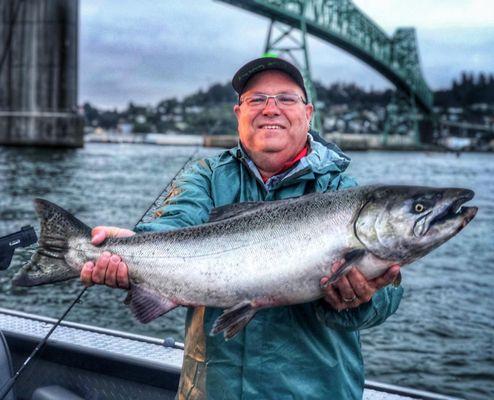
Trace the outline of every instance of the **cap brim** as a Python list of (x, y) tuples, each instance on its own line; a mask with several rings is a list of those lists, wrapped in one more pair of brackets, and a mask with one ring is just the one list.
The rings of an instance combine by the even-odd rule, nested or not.
[(280, 58), (270, 57), (262, 57), (249, 62), (240, 68), (235, 74), (232, 80), (232, 85), (235, 91), (240, 95), (242, 94), (249, 80), (258, 73), (270, 70), (278, 70), (283, 72), (290, 76), (297, 85), (300, 86), (303, 91), (305, 96), (307, 97), (304, 81), (301, 73), (295, 66), (287, 61)]

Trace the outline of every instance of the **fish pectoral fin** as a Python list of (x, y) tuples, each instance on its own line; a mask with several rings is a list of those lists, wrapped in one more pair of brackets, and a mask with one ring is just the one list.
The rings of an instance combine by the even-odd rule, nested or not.
[(330, 285), (336, 282), (342, 277), (348, 273), (349, 271), (353, 266), (352, 264), (346, 264), (346, 263), (341, 267), (334, 273), (333, 273), (327, 281), (321, 285), (321, 289), (325, 289), (326, 288)]
[(175, 302), (163, 297), (154, 291), (138, 285), (133, 284), (124, 302), (129, 305), (132, 312), (137, 319), (142, 323), (147, 323), (170, 311), (178, 306)]
[(250, 301), (246, 300), (232, 307), (225, 310), (221, 316), (217, 318), (213, 325), (210, 334), (213, 335), (223, 332), (225, 340), (228, 340), (234, 337), (237, 333), (243, 329), (254, 316), (257, 311), (257, 308), (253, 307)]
[(356, 265), (355, 263), (362, 259), (366, 255), (366, 250), (362, 249), (352, 249), (347, 251), (342, 255), (341, 260), (342, 260), (341, 264), (335, 272), (334, 270), (330, 277), (320, 288), (324, 289), (331, 284), (336, 282), (342, 277), (347, 274), (352, 267)]
[(345, 253), (343, 257), (345, 261), (345, 264), (353, 264), (357, 261), (361, 260), (364, 256), (366, 254), (366, 250), (362, 249), (352, 249)]

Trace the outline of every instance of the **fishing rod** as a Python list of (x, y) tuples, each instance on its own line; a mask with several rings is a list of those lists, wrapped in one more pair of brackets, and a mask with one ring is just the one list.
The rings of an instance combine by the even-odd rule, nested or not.
[(164, 190), (162, 190), (148, 208), (143, 214), (136, 224), (135, 223), (134, 229), (139, 225), (153, 208), (158, 206), (163, 195), (169, 191), (178, 176), (186, 167), (192, 160), (199, 151), (201, 147), (197, 147), (194, 151), (185, 162), (182, 166), (172, 178), (167, 185)]
[[(13, 377), (8, 380), (0, 389), (0, 400), (4, 400), (11, 390), (17, 380), (34, 359), (44, 348), (49, 338), (55, 330), (76, 304), (79, 303), (82, 297), (85, 293), (88, 287), (84, 287), (77, 296), (75, 300), (68, 307), (63, 314), (56, 322), (49, 331), (24, 362), (14, 375)], [(159, 194), (148, 209), (144, 213), (134, 227), (134, 229), (141, 223), (151, 210), (158, 205), (160, 199), (172, 186), (179, 174), (183, 171), (196, 155), (199, 151), (201, 147), (196, 147), (195, 151), (193, 152), (165, 187)], [(171, 344), (170, 338), (166, 338), (164, 344), (167, 347), (172, 347)], [(32, 241), (32, 236), (28, 238)], [(33, 237), (36, 237), (35, 232)], [(20, 235), (17, 233), (13, 235)], [(22, 228), (26, 229), (27, 227)]]

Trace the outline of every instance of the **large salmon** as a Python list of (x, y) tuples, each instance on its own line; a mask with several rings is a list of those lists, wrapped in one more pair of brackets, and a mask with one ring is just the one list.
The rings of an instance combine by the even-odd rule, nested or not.
[[(83, 264), (89, 260), (95, 260), (104, 250), (120, 255), (128, 266), (131, 284), (127, 302), (140, 322), (149, 322), (179, 305), (220, 307), (226, 309), (213, 326), (212, 333), (224, 332), (225, 338), (230, 338), (243, 328), (260, 308), (309, 302), (322, 297), (321, 277), (331, 275), (330, 283), (335, 282), (353, 266), (357, 266), (367, 278), (373, 278), (380, 275), (393, 264), (406, 265), (425, 255), (458, 233), (476, 215), (477, 207), (461, 207), (463, 203), (473, 198), (474, 194), (471, 190), (452, 188), (445, 189), (403, 186), (364, 186), (336, 192), (310, 194), (299, 198), (270, 202), (240, 203), (214, 209), (207, 224), (166, 232), (138, 234), (128, 238), (111, 238), (99, 247), (91, 244), (91, 229), (65, 210), (45, 200), (35, 199), (35, 208), (41, 220), (39, 247), (30, 260), (14, 277), (14, 283), (23, 286), (34, 286), (78, 277)], [(343, 265), (336, 271), (331, 273), (331, 265), (337, 261)]]

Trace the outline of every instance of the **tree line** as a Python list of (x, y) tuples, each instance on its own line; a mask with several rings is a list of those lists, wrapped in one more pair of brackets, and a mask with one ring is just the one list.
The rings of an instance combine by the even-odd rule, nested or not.
[(472, 73), (463, 72), (459, 80), (454, 80), (452, 84), (451, 88), (437, 91), (434, 94), (434, 101), (435, 105), (443, 107), (466, 107), (470, 105), (479, 103), (494, 104), (494, 75), (481, 73), (476, 76)]
[[(229, 82), (223, 84), (219, 83), (214, 84), (205, 90), (200, 90), (180, 100), (175, 97), (162, 100), (155, 106), (140, 106), (131, 102), (123, 111), (113, 110), (101, 110), (89, 103), (83, 104), (83, 112), (86, 126), (113, 129), (123, 123), (133, 124), (133, 132), (149, 132), (153, 131), (164, 132), (170, 130), (184, 130), (179, 127), (186, 127), (186, 131), (199, 133), (206, 131), (213, 134), (235, 129), (235, 124), (231, 109), (232, 104), (238, 99)], [(443, 108), (454, 107), (467, 108), (474, 104), (483, 103), (494, 105), (494, 75), (481, 73), (476, 76), (471, 73), (463, 72), (459, 78), (453, 81), (450, 88), (434, 91), (434, 105)], [(384, 107), (391, 101), (395, 89), (379, 90), (366, 90), (354, 83), (333, 83), (326, 86), (318, 82), (314, 82), (320, 108), (327, 112), (330, 106), (346, 104), (349, 109), (380, 106)]]

